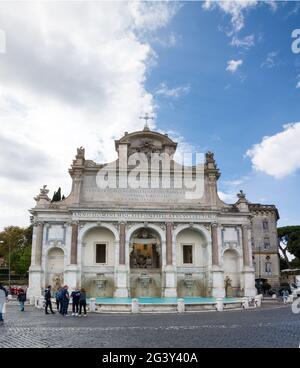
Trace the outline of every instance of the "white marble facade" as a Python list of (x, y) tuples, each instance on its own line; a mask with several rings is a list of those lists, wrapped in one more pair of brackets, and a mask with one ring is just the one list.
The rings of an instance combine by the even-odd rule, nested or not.
[[(254, 234), (253, 219), (258, 216), (257, 211), (265, 209), (266, 213), (277, 214), (275, 206), (255, 205), (255, 212), (243, 193), (239, 194), (236, 204), (225, 204), (219, 198), (217, 192), (217, 181), (220, 175), (212, 153), (206, 153), (204, 165), (204, 193), (199, 200), (185, 199), (182, 190), (174, 189), (164, 189), (159, 193), (154, 189), (100, 189), (95, 185), (97, 172), (105, 166), (85, 159), (83, 148), (78, 148), (77, 154), (69, 171), (73, 181), (72, 190), (67, 198), (59, 202), (51, 202), (48, 196), (48, 190), (45, 185), (36, 199), (36, 205), (31, 211), (34, 227), (28, 296), (37, 296), (48, 283), (55, 289), (66, 283), (70, 288), (85, 287), (89, 296), (117, 297), (140, 296), (170, 297), (197, 296), (210, 296), (221, 297), (225, 296), (225, 278), (229, 277), (231, 281), (231, 293), (235, 296), (252, 296), (256, 295), (255, 282), (255, 273), (252, 254)], [(165, 135), (145, 129), (143, 131), (126, 134), (115, 143), (118, 154), (125, 146), (129, 153), (137, 151), (175, 152), (177, 144)], [(274, 214), (273, 223), (277, 220)]]

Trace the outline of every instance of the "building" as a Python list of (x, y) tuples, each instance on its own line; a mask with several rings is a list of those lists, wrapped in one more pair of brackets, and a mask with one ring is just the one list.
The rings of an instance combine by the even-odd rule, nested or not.
[[(58, 202), (52, 202), (48, 196), (49, 191), (44, 185), (36, 199), (36, 205), (31, 211), (34, 226), (28, 295), (39, 295), (45, 285), (51, 284), (55, 289), (66, 283), (72, 288), (78, 286), (85, 287), (89, 296), (118, 297), (150, 296), (154, 297), (211, 296), (217, 297), (232, 296), (252, 296), (256, 294), (254, 265), (258, 276), (266, 276), (276, 285), (279, 275), (279, 264), (277, 252), (276, 224), (278, 213), (275, 207), (249, 203), (242, 191), (237, 195), (237, 203), (227, 204), (219, 199), (216, 183), (221, 175), (212, 152), (206, 153), (204, 161), (194, 166), (192, 170), (178, 164), (172, 159), (178, 145), (166, 135), (151, 131), (146, 125), (144, 130), (126, 134), (114, 143), (119, 158), (110, 164), (98, 164), (85, 158), (85, 148), (79, 148), (69, 171), (73, 182), (70, 196)], [(153, 157), (169, 157), (169, 172), (162, 161), (156, 166), (151, 162), (151, 171), (140, 166), (142, 159), (136, 160), (136, 155), (143, 155), (146, 166)], [(180, 184), (186, 172), (190, 174), (194, 187)], [(128, 188), (129, 180), (133, 181)]]

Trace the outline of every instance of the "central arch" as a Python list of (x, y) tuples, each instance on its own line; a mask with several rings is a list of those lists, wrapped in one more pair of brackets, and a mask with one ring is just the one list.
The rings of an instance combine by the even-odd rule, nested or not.
[(130, 293), (131, 297), (161, 297), (162, 263), (162, 239), (157, 230), (152, 227), (140, 226), (131, 232), (129, 239), (129, 257), (130, 279)]

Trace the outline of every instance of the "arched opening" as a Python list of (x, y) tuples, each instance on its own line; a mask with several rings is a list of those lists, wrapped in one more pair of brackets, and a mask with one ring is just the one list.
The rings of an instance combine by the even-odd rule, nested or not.
[(228, 297), (233, 297), (240, 296), (240, 274), (239, 255), (235, 250), (229, 249), (224, 252), (223, 257), (224, 282), (226, 295)]
[(130, 292), (132, 297), (161, 297), (161, 240), (159, 235), (154, 229), (144, 227), (136, 230), (130, 238), (129, 245), (130, 278)]
[(44, 286), (50, 285), (52, 286), (52, 290), (55, 291), (62, 287), (64, 282), (64, 253), (62, 249), (57, 247), (55, 248), (50, 249), (47, 255), (47, 269), (46, 284), (48, 284)]
[(86, 290), (88, 296), (93, 297), (112, 297), (114, 289), (114, 276), (115, 254), (116, 239), (114, 233), (109, 229), (103, 226), (94, 226), (87, 230), (82, 237), (82, 252), (81, 256), (82, 260), (82, 273), (81, 284)]
[(187, 297), (191, 296), (196, 297), (204, 297), (208, 296), (208, 270), (207, 266), (208, 262), (208, 249), (205, 236), (198, 228), (185, 228), (178, 233), (176, 237), (176, 246), (177, 280), (177, 293), (178, 297)]

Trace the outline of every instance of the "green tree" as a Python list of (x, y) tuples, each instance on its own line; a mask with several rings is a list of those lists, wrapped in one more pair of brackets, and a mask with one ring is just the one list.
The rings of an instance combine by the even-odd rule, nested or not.
[[(279, 245), (279, 249), (281, 250), (283, 256), (286, 263), (289, 267), (296, 265), (300, 263), (300, 226), (284, 226), (286, 227), (282, 227), (278, 228)], [(287, 254), (288, 252), (294, 256), (295, 256), (295, 259), (291, 261), (288, 258)]]
[(24, 274), (28, 271), (30, 264), (31, 254), (32, 232), (32, 226), (27, 228), (23, 228), (16, 226), (7, 226), (0, 234), (0, 254), (5, 260), (8, 263), (10, 252), (10, 256), (11, 272), (19, 274)]

